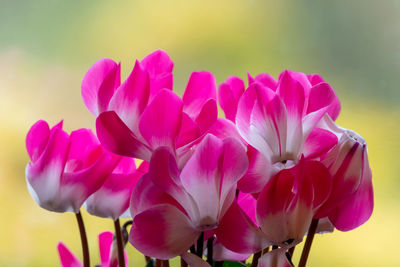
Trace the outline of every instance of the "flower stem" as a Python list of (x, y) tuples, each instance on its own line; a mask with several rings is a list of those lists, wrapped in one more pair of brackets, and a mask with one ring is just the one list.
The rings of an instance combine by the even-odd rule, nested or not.
[(203, 252), (204, 235), (204, 233), (203, 231), (200, 235), (200, 236), (197, 242), (197, 253), (195, 254), (201, 258), (202, 258)]
[(318, 224), (318, 219), (313, 219), (310, 225), (307, 235), (306, 241), (303, 249), (298, 267), (305, 267), (311, 247), (313, 240)]
[(212, 267), (213, 263), (213, 245), (214, 237), (212, 237), (207, 240), (207, 261)]
[(114, 222), (114, 226), (116, 235), (117, 243), (118, 257), (118, 261), (119, 267), (125, 267), (124, 250), (124, 245), (123, 243), (121, 230), (119, 218), (117, 218)]
[(80, 233), (82, 247), (83, 257), (83, 266), (86, 267), (90, 267), (90, 260), (89, 249), (88, 244), (87, 237), (83, 220), (83, 219), (81, 214), (79, 210), (77, 214), (76, 212), (76, 217)]
[(258, 251), (260, 252), (254, 253), (252, 262), (251, 267), (256, 267), (258, 264), (259, 258), (261, 257), (262, 251)]

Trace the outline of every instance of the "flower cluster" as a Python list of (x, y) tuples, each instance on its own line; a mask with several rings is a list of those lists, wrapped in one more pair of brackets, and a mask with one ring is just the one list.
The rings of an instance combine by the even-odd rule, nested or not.
[[(90, 129), (80, 129), (68, 134), (62, 128), (62, 122), (50, 128), (46, 121), (37, 121), (27, 134), (26, 145), (31, 161), (26, 168), (26, 177), (29, 191), (34, 199), (42, 208), (56, 212), (76, 212), (82, 234), (84, 229), (80, 209), (82, 204), (91, 215), (112, 218), (115, 223), (115, 250), (109, 233), (104, 233), (100, 239), (102, 266), (125, 266), (123, 247), (127, 240), (148, 259), (152, 257), (163, 262), (177, 256), (182, 256), (182, 265), (207, 266), (225, 261), (244, 261), (253, 254), (253, 264), (260, 266), (292, 266), (291, 258), (295, 247), (306, 236), (310, 246), (314, 233), (331, 232), (335, 228), (341, 231), (348, 231), (356, 228), (368, 220), (373, 210), (372, 174), (369, 166), (366, 141), (355, 132), (338, 126), (335, 122), (340, 112), (340, 103), (334, 89), (319, 76), (284, 70), (277, 79), (266, 73), (248, 77), (248, 84), (233, 75), (217, 87), (214, 76), (207, 71), (192, 72), (182, 98), (173, 91), (173, 63), (165, 51), (157, 50), (136, 63), (128, 78), (121, 84), (120, 65), (109, 59), (101, 59), (90, 68), (82, 81), (82, 95), (85, 105), (96, 118), (96, 136)], [(59, 249), (62, 266), (82, 265), (61, 243)], [(119, 227), (119, 217), (131, 217), (129, 239), (125, 227)], [(309, 252), (305, 245), (299, 265), (304, 267)], [(218, 104), (225, 114), (225, 118), (218, 118)], [(85, 259), (84, 266), (88, 266), (90, 259)]]

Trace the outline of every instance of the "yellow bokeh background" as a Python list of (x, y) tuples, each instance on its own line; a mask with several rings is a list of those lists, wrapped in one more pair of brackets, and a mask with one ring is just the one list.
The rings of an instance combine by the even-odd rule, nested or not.
[[(279, 1), (244, 0), (198, 1), (159, 0), (139, 1), (87, 1), (35, 0), (13, 1), (3, 0), (0, 4), (0, 241), (0, 266), (59, 266), (56, 244), (62, 240), (77, 256), (81, 257), (80, 242), (74, 215), (70, 213), (61, 214), (49, 212), (38, 207), (27, 191), (24, 173), (28, 158), (25, 148), (25, 136), (30, 126), (40, 118), (54, 124), (63, 119), (67, 131), (83, 127), (94, 128), (94, 119), (84, 106), (80, 96), (80, 83), (87, 69), (102, 56), (122, 62), (123, 78), (133, 67), (134, 61), (159, 48), (166, 50), (174, 61), (174, 90), (181, 95), (191, 71), (206, 70), (214, 73), (219, 84), (231, 74), (245, 78), (247, 72), (254, 74), (267, 72), (276, 76), (285, 68), (308, 73), (319, 73), (335, 88), (342, 103), (342, 111), (337, 123), (361, 134), (368, 142), (375, 194), (375, 209), (370, 221), (357, 229), (347, 233), (338, 232), (316, 236), (310, 255), (309, 266), (400, 266), (400, 257), (397, 253), (397, 242), (400, 237), (399, 210), (400, 165), (398, 161), (400, 121), (400, 19), (400, 1), (351, 0), (323, 1), (308, 0), (296, 1), (285, 0)], [(87, 226), (93, 264), (98, 262), (97, 236), (99, 232), (112, 229), (112, 221), (91, 216), (83, 211)], [(129, 245), (130, 266), (144, 266), (144, 258)], [(296, 264), (300, 248), (296, 248), (295, 259)]]

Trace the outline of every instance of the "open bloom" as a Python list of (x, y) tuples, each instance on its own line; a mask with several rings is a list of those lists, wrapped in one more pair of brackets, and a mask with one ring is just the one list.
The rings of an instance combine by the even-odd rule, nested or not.
[(26, 176), (28, 188), (30, 193), (36, 202), (43, 208), (51, 211), (60, 212), (72, 211), (77, 213), (85, 200), (102, 186), (105, 180), (114, 168), (118, 161), (119, 157), (108, 152), (103, 149), (96, 137), (90, 129), (81, 129), (74, 131), (69, 135), (62, 129), (62, 122), (50, 129), (47, 122), (40, 120), (32, 126), (27, 135), (26, 140), (26, 148), (31, 159), (26, 168)]
[(192, 73), (182, 99), (172, 92), (172, 76), (173, 62), (164, 51), (158, 50), (146, 56), (141, 62), (137, 61), (131, 73), (124, 83), (120, 84), (120, 65), (109, 59), (102, 59), (93, 65), (86, 75), (82, 83), (82, 96), (87, 107), (97, 118), (96, 123), (97, 133), (101, 143), (111, 151), (121, 155), (138, 158), (149, 161), (152, 153), (159, 146), (169, 147), (173, 152), (179, 155), (190, 152), (190, 143), (203, 136), (205, 132), (217, 120), (216, 87), (214, 76), (210, 73), (205, 71)]
[(130, 206), (133, 219), (133, 223), (130, 234), (130, 241), (138, 250), (147, 255), (162, 259), (168, 259), (184, 253), (197, 239), (201, 232), (214, 229), (218, 226), (220, 220), (233, 201), (236, 193), (236, 183), (247, 169), (248, 163), (244, 148), (235, 138), (229, 138), (222, 140), (212, 135), (208, 134), (196, 148), (195, 152), (180, 172), (174, 156), (167, 147), (160, 147), (154, 153), (151, 159), (148, 173), (138, 183), (133, 192)]
[[(101, 263), (100, 267), (118, 267), (117, 246), (114, 241), (112, 232), (104, 232), (98, 235), (99, 248)], [(79, 259), (61, 242), (60, 242), (57, 247), (59, 255), (60, 261), (62, 267), (82, 267), (83, 265)], [(125, 256), (125, 265), (128, 266), (128, 259), (127, 254), (128, 253), (124, 252)]]
[[(240, 197), (237, 203), (232, 204), (231, 208), (227, 211), (216, 232), (217, 236), (224, 246), (231, 250), (240, 253), (253, 253), (261, 250), (271, 244), (286, 247), (299, 243), (302, 239), (316, 213), (321, 207), (330, 195), (332, 184), (332, 179), (326, 167), (320, 162), (302, 159), (296, 166), (290, 169), (281, 170), (278, 174), (271, 178), (261, 192), (255, 204), (255, 211), (247, 208), (246, 206), (254, 206), (251, 202), (251, 197)], [(246, 205), (243, 210), (240, 205)]]
[[(285, 71), (280, 76), (275, 89), (256, 80), (251, 82), (249, 87), (243, 94), (239, 101), (236, 117), (236, 124), (240, 134), (246, 142), (257, 150), (250, 159), (255, 162), (250, 169), (253, 173), (263, 172), (259, 175), (254, 175), (249, 177), (259, 180), (245, 182), (245, 184), (253, 184), (258, 187), (245, 188), (245, 192), (259, 192), (269, 178), (282, 169), (292, 167), (298, 162), (302, 155), (310, 159), (318, 159), (328, 152), (337, 142), (337, 137), (327, 130), (314, 127), (327, 112), (336, 118), (340, 109), (340, 105), (333, 90), (328, 84), (323, 82), (312, 86), (303, 85), (302, 81), (297, 77), (297, 73)], [(257, 155), (259, 151), (263, 155)]]
[(372, 180), (372, 173), (369, 165), (368, 156), (368, 151), (366, 141), (359, 135), (353, 131), (340, 127), (333, 122), (327, 115), (319, 125), (325, 128), (336, 134), (339, 140), (338, 144), (330, 151), (322, 161), (328, 168), (333, 178), (333, 184), (332, 193), (329, 199), (324, 205), (324, 209), (318, 215), (319, 217), (328, 216), (333, 225), (338, 229), (342, 231), (348, 231), (358, 227), (367, 221), (370, 217), (372, 213), (374, 204)]
[(105, 180), (100, 189), (93, 194), (86, 200), (85, 205), (86, 210), (91, 214), (96, 216), (112, 218), (114, 220), (122, 216), (130, 216), (128, 210), (130, 198), (134, 187), (138, 181), (147, 171), (148, 167), (148, 163), (143, 161), (137, 170), (135, 166), (135, 160), (132, 158), (126, 157), (122, 157), (113, 171)]

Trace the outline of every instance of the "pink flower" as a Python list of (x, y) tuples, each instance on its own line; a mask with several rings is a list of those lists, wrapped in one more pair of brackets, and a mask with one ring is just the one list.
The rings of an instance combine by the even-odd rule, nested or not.
[(26, 140), (26, 145), (28, 153), (31, 159), (26, 168), (26, 176), (28, 188), (30, 193), (36, 202), (43, 208), (51, 211), (60, 212), (71, 211), (77, 213), (83, 203), (89, 196), (100, 188), (117, 163), (119, 157), (112, 155), (104, 150), (93, 133), (88, 129), (81, 129), (74, 131), (69, 135), (62, 129), (62, 121), (50, 129), (47, 122), (40, 120), (32, 126), (27, 135)]
[(203, 136), (205, 132), (217, 120), (216, 91), (215, 79), (210, 72), (195, 72), (191, 75), (182, 100), (172, 90), (172, 76), (173, 62), (164, 51), (158, 50), (145, 57), (141, 62), (137, 60), (131, 74), (124, 83), (120, 84), (120, 65), (109, 59), (101, 59), (88, 71), (82, 83), (82, 96), (87, 107), (97, 118), (96, 123), (97, 133), (101, 143), (111, 151), (121, 155), (138, 158), (149, 161), (152, 153), (159, 145), (168, 147), (179, 156), (190, 152), (190, 143)]
[[(118, 267), (118, 261), (116, 247), (117, 247), (113, 240), (113, 232), (104, 232), (98, 235), (100, 257), (101, 261), (101, 265), (99, 266), (106, 267)], [(83, 265), (79, 259), (61, 242), (60, 242), (57, 247), (59, 254), (61, 265), (63, 267), (82, 267)], [(128, 267), (128, 259), (127, 254), (128, 253), (124, 252), (125, 256), (125, 263)]]
[(148, 170), (148, 162), (143, 162), (137, 170), (135, 167), (135, 161), (133, 158), (121, 157), (121, 159), (116, 167), (110, 175), (106, 179), (102, 187), (93, 194), (86, 200), (85, 205), (86, 210), (92, 215), (111, 218), (115, 220), (122, 216), (131, 216), (128, 213), (129, 201), (134, 187), (138, 181)]
[(221, 140), (212, 135), (207, 135), (196, 148), (194, 153), (180, 172), (178, 168), (175, 157), (167, 147), (160, 147), (154, 152), (150, 162), (149, 172), (138, 183), (133, 192), (130, 206), (133, 219), (133, 223), (130, 234), (130, 241), (138, 250), (147, 255), (162, 259), (168, 259), (183, 253), (197, 240), (201, 232), (214, 229), (218, 226), (220, 220), (234, 200), (236, 189), (236, 183), (247, 169), (248, 163), (244, 148), (238, 141), (232, 138)]
[[(255, 80), (250, 80), (250, 85), (239, 100), (236, 118), (236, 124), (240, 134), (247, 143), (255, 148), (254, 152), (249, 151), (251, 176), (245, 177), (245, 182), (240, 183), (240, 189), (249, 192), (259, 192), (269, 179), (281, 169), (293, 167), (303, 155), (309, 159), (318, 159), (328, 152), (337, 142), (337, 137), (327, 130), (316, 128), (317, 124), (326, 112), (336, 118), (340, 109), (340, 105), (332, 88), (326, 83), (322, 82), (313, 86), (304, 74), (284, 71), (280, 76), (275, 89), (271, 80), (263, 76)], [(241, 187), (244, 183), (248, 188)]]
[(367, 221), (372, 214), (374, 203), (372, 181), (372, 173), (369, 165), (367, 144), (363, 138), (353, 131), (339, 127), (327, 115), (321, 123), (321, 126), (336, 134), (339, 140), (338, 144), (326, 155), (322, 162), (328, 167), (333, 179), (333, 188), (331, 196), (324, 205), (324, 210), (317, 215), (320, 217), (328, 216), (333, 225), (338, 229), (342, 231), (348, 231), (358, 227)]
[[(301, 241), (309, 226), (315, 214), (321, 207), (330, 195), (332, 184), (331, 176), (325, 166), (319, 162), (302, 159), (295, 167), (288, 169), (284, 169), (270, 179), (258, 196), (257, 200), (251, 198), (250, 195), (241, 196), (236, 204), (235, 202), (226, 213), (220, 224), (216, 232), (217, 236), (224, 246), (233, 251), (240, 253), (253, 253), (259, 251), (272, 244), (284, 247), (295, 245)], [(253, 210), (255, 205), (255, 215)]]

